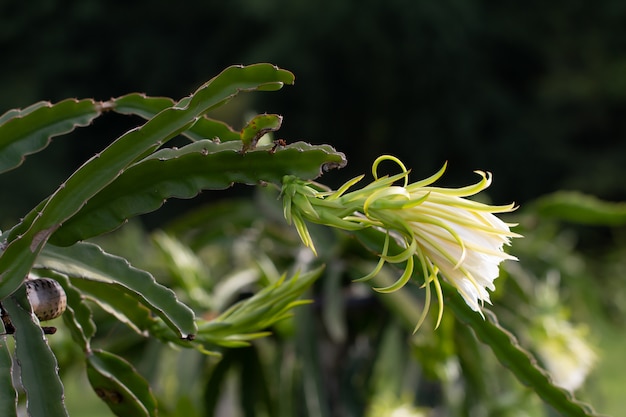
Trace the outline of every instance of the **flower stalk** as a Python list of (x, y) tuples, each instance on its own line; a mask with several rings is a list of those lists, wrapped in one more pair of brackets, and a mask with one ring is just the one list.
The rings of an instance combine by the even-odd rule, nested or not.
[[(293, 223), (303, 243), (316, 253), (315, 247), (306, 225), (308, 221), (348, 231), (357, 231), (372, 227), (384, 231), (385, 239), (376, 267), (358, 281), (367, 281), (377, 275), (386, 263), (403, 265), (404, 271), (394, 284), (374, 290), (385, 293), (396, 291), (408, 283), (415, 273), (415, 265), (419, 263), (426, 293), (426, 305), (416, 327), (416, 331), (427, 315), (434, 287), (439, 307), (437, 326), (441, 320), (443, 312), (443, 295), (440, 282), (441, 277), (453, 285), (472, 309), (480, 313), (483, 302), (490, 303), (488, 290), (495, 290), (493, 282), (498, 276), (500, 261), (517, 259), (503, 251), (513, 237), (521, 237), (509, 229), (514, 225), (503, 222), (495, 215), (516, 210), (514, 204), (494, 206), (467, 199), (489, 187), (492, 179), (490, 172), (474, 171), (482, 178), (475, 184), (459, 188), (445, 188), (432, 186), (445, 173), (446, 165), (429, 178), (409, 184), (409, 171), (399, 159), (392, 156), (385, 155), (376, 159), (371, 167), (374, 181), (362, 188), (350, 191), (364, 176), (357, 177), (347, 182), (335, 192), (318, 183), (304, 181), (292, 176), (285, 176), (282, 191), (284, 215), (288, 223)], [(402, 170), (394, 176), (378, 176), (378, 167), (382, 161), (393, 161)], [(403, 248), (399, 253), (389, 253), (391, 238)]]

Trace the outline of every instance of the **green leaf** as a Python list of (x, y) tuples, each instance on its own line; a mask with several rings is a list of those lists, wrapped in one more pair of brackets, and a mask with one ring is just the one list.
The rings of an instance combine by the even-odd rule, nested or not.
[[(116, 98), (108, 102), (112, 110), (122, 114), (130, 114), (139, 116), (145, 119), (150, 119), (163, 110), (174, 105), (174, 100), (163, 97), (148, 97), (143, 94), (134, 93)], [(240, 140), (240, 132), (233, 129), (224, 122), (202, 116), (187, 130), (181, 134), (193, 140), (211, 139), (223, 142), (227, 141)]]
[(35, 153), (43, 149), (49, 144), (52, 137), (68, 133), (81, 126), (85, 126), (101, 114), (101, 105), (90, 99), (81, 100), (70, 99), (54, 104), (47, 102), (41, 102), (22, 110), (13, 110), (6, 113), (0, 119), (0, 173), (8, 171), (21, 165), (26, 155)]
[(255, 149), (257, 143), (261, 137), (267, 133), (279, 130), (282, 124), (282, 116), (274, 114), (264, 114), (255, 116), (241, 131), (240, 138), (243, 143), (242, 152), (245, 153), (246, 151)]
[(554, 385), (546, 371), (540, 368), (532, 355), (521, 347), (513, 334), (501, 327), (495, 315), (487, 309), (483, 309), (485, 320), (476, 312), (470, 309), (456, 290), (445, 284), (444, 289), (446, 305), (454, 311), (456, 317), (462, 322), (472, 328), (478, 338), (484, 343), (491, 348), (493, 352), (502, 365), (506, 366), (517, 378), (522, 383), (532, 388), (542, 399), (562, 416), (573, 417), (583, 417), (598, 416), (589, 406), (576, 400), (571, 393)]
[(626, 203), (616, 203), (603, 201), (593, 196), (576, 192), (560, 191), (540, 198), (529, 208), (535, 210), (540, 216), (549, 217), (581, 224), (613, 226), (618, 226), (626, 224)]
[(54, 279), (58, 281), (63, 287), (67, 297), (67, 306), (66, 310), (63, 314), (63, 321), (69, 330), (74, 341), (80, 346), (83, 351), (88, 351), (90, 348), (90, 340), (95, 334), (96, 330), (96, 326), (92, 318), (92, 313), (83, 296), (75, 287), (71, 285), (69, 280), (66, 276), (56, 273)]
[(64, 401), (64, 389), (57, 372), (58, 366), (56, 359), (49, 346), (37, 319), (30, 311), (23, 286), (15, 295), (4, 300), (3, 305), (8, 313), (15, 328), (15, 355), (20, 368), (21, 380), (27, 395), (27, 409), (30, 417), (55, 417), (68, 416)]
[(192, 198), (202, 190), (211, 189), (223, 189), (231, 186), (233, 182), (248, 184), (257, 184), (261, 182), (279, 183), (285, 174), (307, 179), (319, 176), (322, 170), (345, 165), (345, 156), (328, 145), (312, 145), (302, 142), (291, 144), (273, 152), (264, 147), (243, 154), (239, 151), (240, 145), (234, 142), (218, 143), (208, 140), (193, 143), (179, 149), (163, 149), (131, 167), (107, 187), (85, 204), (79, 212), (60, 227), (51, 238), (50, 243), (65, 246), (113, 230), (126, 222), (128, 218), (155, 210), (168, 198)]
[(132, 115), (137, 115), (147, 120), (150, 119), (160, 112), (175, 105), (175, 101), (173, 99), (165, 97), (149, 97), (144, 94), (138, 93), (131, 93), (111, 100), (106, 103), (110, 109), (121, 114)]
[(143, 416), (152, 417), (157, 416), (157, 406), (156, 401), (146, 380), (136, 371), (132, 365), (123, 359), (111, 353), (100, 350), (94, 350), (87, 355), (87, 376), (95, 392), (109, 407), (115, 415), (122, 417), (132, 416), (137, 417)]
[(125, 324), (138, 333), (143, 334), (149, 329), (155, 320), (151, 315), (151, 310), (137, 300), (137, 297), (130, 296), (126, 288), (119, 284), (112, 283), (79, 278), (71, 278), (72, 285), (79, 289), (84, 297), (95, 303), (108, 313), (113, 315), (116, 319)]
[(198, 119), (190, 129), (182, 134), (194, 140), (212, 139), (219, 142), (236, 141), (240, 141), (240, 132), (235, 130), (227, 124), (221, 121), (212, 119), (205, 116)]
[[(38, 260), (38, 266), (65, 274), (71, 277), (81, 278), (105, 283), (113, 285), (119, 284), (129, 296), (133, 297), (147, 307), (166, 322), (170, 328), (179, 334), (181, 338), (186, 338), (196, 333), (195, 317), (193, 311), (178, 300), (172, 290), (156, 282), (153, 276), (145, 271), (132, 267), (126, 259), (106, 253), (97, 245), (82, 242), (72, 246), (63, 248), (48, 244)], [(80, 286), (79, 281), (73, 281), (71, 285)]]
[(26, 115), (39, 108), (49, 106), (51, 102), (45, 101), (40, 101), (29, 106), (23, 109), (12, 109), (5, 112), (0, 118), (0, 125), (11, 119), (18, 117), (22, 117)]
[(0, 336), (0, 410), (2, 410), (3, 415), (7, 417), (17, 417), (17, 392), (13, 384), (12, 378), (13, 372), (13, 365), (12, 360), (7, 343), (8, 336)]
[(155, 150), (168, 140), (189, 128), (193, 123), (207, 111), (228, 101), (242, 91), (270, 91), (279, 89), (286, 83), (291, 84), (294, 80), (293, 74), (268, 64), (258, 64), (245, 67), (239, 66), (230, 67), (199, 88), (190, 98), (183, 100), (176, 105), (160, 112), (140, 128), (129, 131), (83, 165), (42, 204), (28, 214), (22, 223), (12, 229), (9, 234), (9, 244), (0, 257), (0, 299), (4, 298), (17, 289), (31, 268), (37, 256), (52, 233), (77, 212), (92, 197), (122, 173), (131, 163)]

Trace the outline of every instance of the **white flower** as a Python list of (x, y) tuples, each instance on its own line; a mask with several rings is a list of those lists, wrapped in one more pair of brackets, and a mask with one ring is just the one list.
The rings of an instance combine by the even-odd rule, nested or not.
[(567, 320), (552, 316), (542, 317), (541, 324), (544, 333), (537, 343), (537, 352), (556, 385), (571, 391), (578, 389), (584, 382), (597, 360), (597, 355), (587, 342), (585, 338), (587, 333), (584, 327), (577, 327)]
[[(285, 216), (289, 222), (294, 221), (303, 242), (314, 250), (313, 243), (308, 233), (304, 220), (349, 230), (356, 230), (373, 227), (386, 231), (387, 236), (377, 267), (361, 280), (368, 280), (375, 276), (386, 263), (406, 264), (404, 272), (397, 282), (388, 287), (375, 289), (381, 292), (395, 291), (405, 285), (413, 275), (415, 260), (421, 264), (426, 290), (426, 307), (416, 329), (420, 326), (426, 316), (431, 297), (430, 284), (434, 285), (439, 303), (438, 324), (441, 320), (443, 309), (443, 296), (439, 280), (440, 276), (454, 286), (472, 309), (479, 312), (483, 302), (490, 302), (488, 290), (495, 290), (493, 281), (499, 276), (499, 264), (504, 260), (516, 258), (504, 252), (503, 247), (508, 244), (511, 238), (520, 236), (510, 230), (511, 225), (504, 222), (494, 215), (515, 210), (514, 205), (494, 206), (473, 201), (465, 198), (477, 194), (491, 184), (491, 174), (476, 170), (482, 179), (473, 185), (456, 189), (430, 186), (444, 174), (446, 166), (429, 178), (412, 184), (408, 182), (408, 171), (399, 159), (389, 156), (381, 156), (374, 163), (372, 169), (375, 181), (360, 190), (347, 192), (362, 176), (349, 181), (336, 191), (318, 191), (308, 183), (299, 182), (291, 177), (285, 179), (283, 189)], [(402, 170), (400, 174), (390, 177), (377, 177), (378, 164), (388, 159), (398, 164)], [(392, 238), (398, 241), (403, 249), (401, 253), (389, 254), (389, 243)], [(393, 185), (402, 180), (405, 185)]]
[(535, 301), (539, 314), (533, 317), (528, 330), (533, 344), (542, 363), (548, 371), (556, 385), (571, 391), (578, 389), (584, 382), (598, 360), (594, 347), (590, 344), (587, 326), (572, 323), (569, 319), (569, 312), (561, 303), (559, 295), (559, 286), (560, 276), (558, 271), (552, 270), (547, 273), (545, 282), (539, 282), (535, 287)]
[[(510, 231), (510, 226), (498, 218), (493, 213), (513, 210), (513, 206), (497, 207), (470, 201), (456, 195), (454, 190), (429, 190), (428, 186), (410, 191), (413, 199), (427, 198), (420, 204), (398, 213), (400, 217), (404, 218), (410, 228), (418, 247), (416, 253), (422, 263), (427, 265), (431, 274), (439, 273), (458, 290), (468, 305), (475, 311), (480, 311), (480, 302), (490, 302), (488, 290), (495, 290), (493, 282), (499, 275), (498, 265), (504, 260), (516, 258), (503, 252), (503, 246), (509, 244), (510, 238), (518, 235)], [(484, 179), (476, 185), (473, 194), (487, 187), (490, 182), (490, 177), (480, 172)]]

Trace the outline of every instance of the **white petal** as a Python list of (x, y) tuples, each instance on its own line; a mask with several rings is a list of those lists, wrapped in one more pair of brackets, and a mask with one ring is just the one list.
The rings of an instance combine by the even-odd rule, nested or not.
[[(496, 290), (493, 282), (499, 275), (499, 264), (505, 259), (516, 259), (503, 251), (503, 246), (509, 243), (510, 230), (507, 224), (489, 212), (475, 211), (457, 206), (440, 204), (427, 201), (421, 205), (414, 207), (409, 219), (422, 219), (423, 221), (409, 221), (420, 247), (426, 257), (439, 268), (441, 275), (457, 289), (470, 307), (476, 311), (481, 310), (479, 301), (490, 302), (488, 290)], [(441, 217), (432, 214), (441, 212)], [(463, 248), (459, 242), (463, 241)]]

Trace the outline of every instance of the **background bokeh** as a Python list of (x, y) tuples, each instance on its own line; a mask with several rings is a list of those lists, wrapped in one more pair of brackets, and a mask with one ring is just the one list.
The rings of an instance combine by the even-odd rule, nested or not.
[[(556, 189), (577, 189), (611, 200), (625, 200), (626, 112), (626, 3), (616, 0), (597, 2), (427, 1), (299, 1), (287, 0), (181, 1), (65, 1), (35, 0), (27, 2), (0, 2), (0, 92), (0, 112), (42, 100), (56, 101), (69, 97), (105, 99), (135, 91), (181, 98), (228, 65), (270, 62), (296, 73), (296, 85), (274, 94), (255, 95), (251, 108), (285, 115), (280, 138), (332, 144), (347, 154), (350, 166), (324, 179), (332, 185), (367, 170), (372, 160), (383, 152), (401, 157), (419, 178), (432, 172), (449, 160), (448, 184), (467, 184), (476, 179), (469, 173), (477, 168), (495, 173), (491, 196), (496, 202), (523, 202)], [(97, 120), (99, 129), (84, 129), (53, 145), (54, 150), (27, 160), (27, 169), (5, 176), (0, 188), (0, 201), (20, 201), (2, 209), (16, 218), (50, 192), (70, 172), (136, 121), (121, 118), (115, 123)]]

